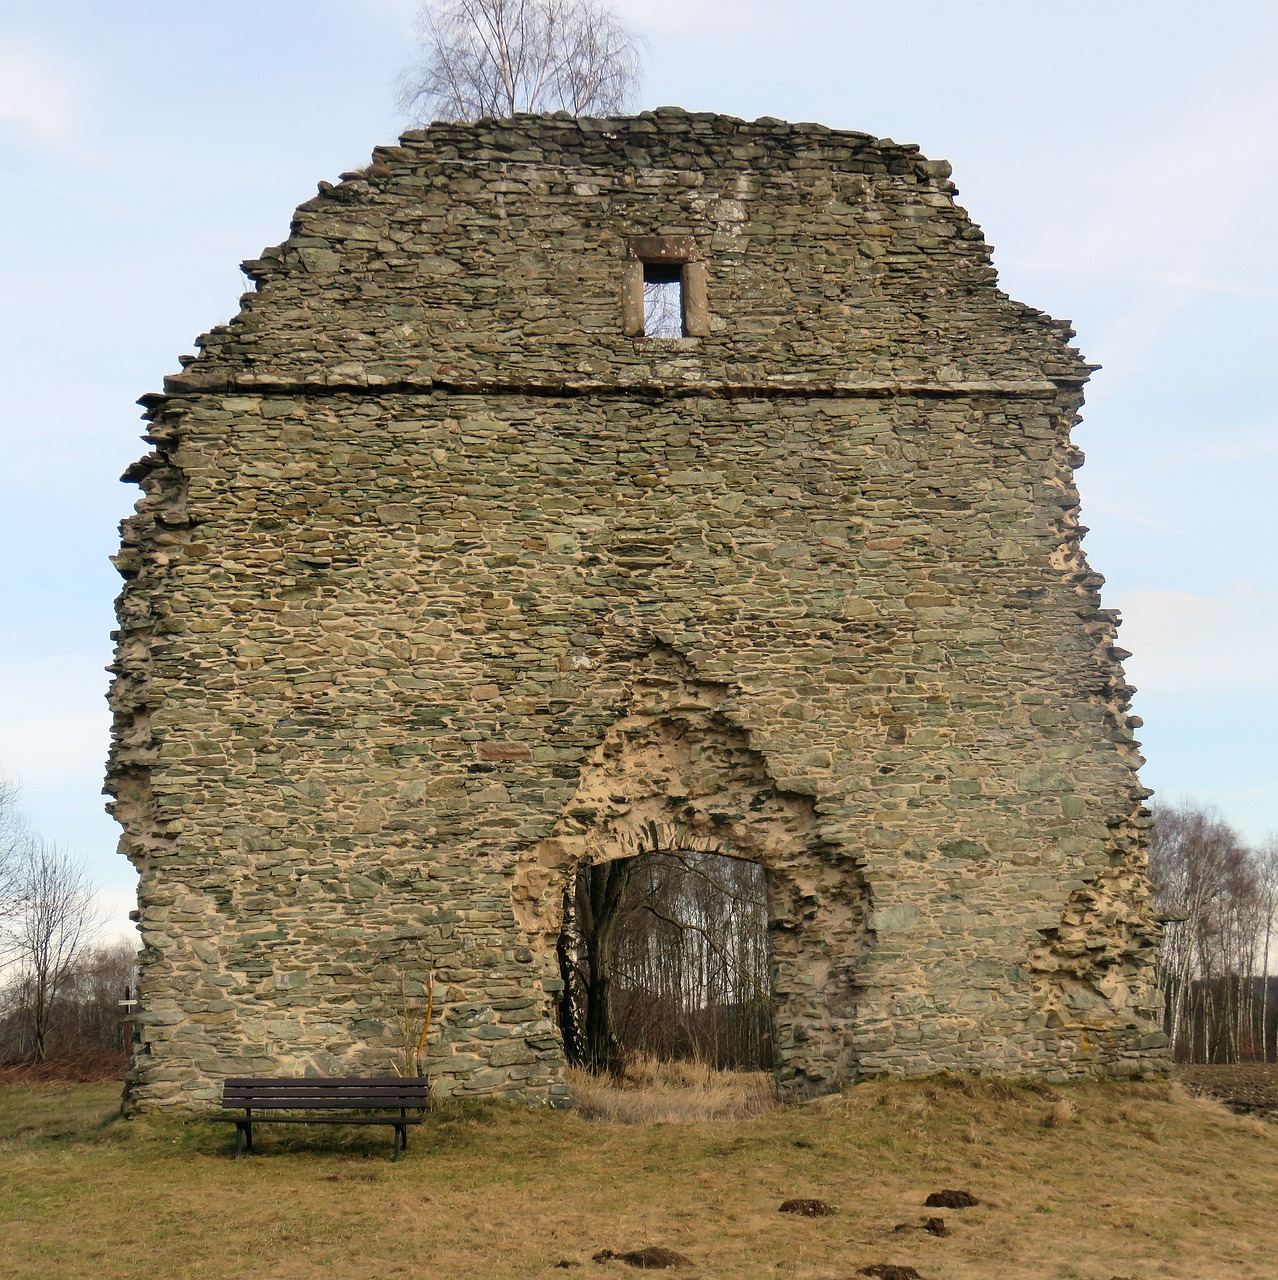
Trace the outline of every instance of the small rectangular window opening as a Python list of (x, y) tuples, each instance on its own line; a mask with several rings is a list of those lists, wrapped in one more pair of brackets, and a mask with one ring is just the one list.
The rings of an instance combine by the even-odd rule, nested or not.
[(685, 336), (683, 286), (683, 270), (681, 264), (657, 263), (643, 263), (644, 336), (652, 338), (680, 338)]

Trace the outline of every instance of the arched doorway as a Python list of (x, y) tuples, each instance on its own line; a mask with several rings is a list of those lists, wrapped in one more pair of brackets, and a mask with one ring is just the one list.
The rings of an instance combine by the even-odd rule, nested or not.
[(557, 948), (563, 985), (558, 1018), (569, 1062), (595, 1072), (620, 1073), (624, 1063), (642, 1056), (660, 1061), (692, 1060), (718, 1068), (768, 1070), (774, 1066), (767, 874), (759, 863), (714, 851), (661, 847), (655, 843), (635, 856), (582, 866), (565, 889), (562, 927)]
[(753, 866), (766, 888), (766, 925), (770, 970), (771, 1058), (781, 1092), (793, 1098), (825, 1092), (855, 1078), (863, 962), (869, 950), (869, 890), (858, 863), (823, 835), (814, 798), (776, 784), (764, 755), (731, 716), (732, 694), (727, 686), (698, 678), (684, 658), (657, 648), (632, 662), (625, 709), (583, 765), (577, 790), (550, 834), (522, 854), (512, 889), (513, 908), (562, 1024), (574, 1017), (563, 953), (566, 916), (572, 912), (583, 875), (601, 891), (620, 888), (621, 871), (608, 871), (612, 864), (654, 855), (720, 856)]

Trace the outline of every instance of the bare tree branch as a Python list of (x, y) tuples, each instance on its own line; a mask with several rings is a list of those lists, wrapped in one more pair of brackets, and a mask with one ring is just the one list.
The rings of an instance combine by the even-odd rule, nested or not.
[(35, 1061), (43, 1061), (49, 1048), (49, 1033), (57, 1001), (75, 977), (86, 947), (91, 943), (97, 925), (94, 890), (82, 868), (62, 848), (34, 835), (20, 849), (17, 877), (17, 909), (9, 926), (12, 974), (6, 988), (8, 1002), (28, 1029)]
[(7, 961), (6, 936), (8, 922), (15, 918), (19, 907), (19, 869), (23, 853), (32, 837), (17, 807), (19, 791), (17, 783), (0, 774), (0, 967)]
[(1278, 1052), (1271, 1025), (1269, 964), (1278, 900), (1278, 852), (1271, 843), (1262, 849), (1250, 849), (1219, 814), (1190, 803), (1156, 808), (1150, 848), (1150, 870), (1155, 905), (1166, 924), (1158, 961), (1158, 977), (1165, 1004), (1165, 1027), (1178, 1061), (1235, 1062), (1250, 1058), (1276, 1059)]
[(426, 0), (417, 22), (424, 60), (401, 77), (398, 102), (419, 123), (434, 119), (467, 120), (525, 112), (569, 111), (575, 114), (610, 114), (626, 109), (638, 84), (641, 67), (640, 43), (599, 0)]

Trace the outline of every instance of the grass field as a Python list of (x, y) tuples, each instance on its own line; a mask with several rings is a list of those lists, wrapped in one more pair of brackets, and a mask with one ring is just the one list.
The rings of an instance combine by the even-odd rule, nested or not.
[[(879, 1262), (913, 1266), (925, 1280), (1150, 1280), (1278, 1277), (1278, 1128), (1158, 1085), (1090, 1085), (1046, 1089), (955, 1080), (862, 1085), (838, 1097), (735, 1121), (618, 1125), (503, 1106), (442, 1108), (414, 1133), (408, 1158), (392, 1165), (386, 1130), (265, 1127), (255, 1138), (258, 1154), (237, 1164), (230, 1157), (232, 1126), (167, 1119), (118, 1119), (115, 1085), (0, 1087), (0, 1277), (226, 1277), (446, 1277), (450, 1280), (500, 1280), (575, 1275), (591, 1280), (641, 1274), (618, 1262), (592, 1263), (595, 1252), (662, 1244), (694, 1260), (678, 1277), (851, 1280), (860, 1268)], [(950, 1188), (970, 1190), (982, 1204), (963, 1210), (924, 1210), (927, 1193)], [(817, 1197), (837, 1207), (832, 1216), (809, 1218), (777, 1212), (789, 1197)], [(918, 1228), (939, 1213), (952, 1234), (938, 1238)]]

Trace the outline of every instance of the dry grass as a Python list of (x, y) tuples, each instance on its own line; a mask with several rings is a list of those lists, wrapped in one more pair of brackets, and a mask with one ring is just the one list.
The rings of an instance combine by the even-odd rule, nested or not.
[[(550, 1280), (567, 1272), (591, 1280), (636, 1274), (618, 1262), (592, 1263), (593, 1254), (662, 1246), (692, 1258), (695, 1268), (670, 1273), (700, 1280), (849, 1280), (870, 1264), (910, 1265), (929, 1280), (1274, 1280), (1272, 1225), (1278, 1194), (1278, 1129), (1162, 1086), (1082, 1085), (1049, 1089), (959, 1080), (863, 1084), (838, 1097), (730, 1122), (616, 1125), (504, 1106), (443, 1107), (415, 1132), (407, 1160), (390, 1164), (388, 1136), (378, 1130), (264, 1127), (257, 1157), (231, 1161), (229, 1127), (170, 1119), (113, 1120), (114, 1090), (103, 1085), (0, 1088), (0, 1277), (216, 1280), (449, 1276), (449, 1280)], [(926, 1210), (924, 1198), (942, 1188), (970, 1190), (981, 1204), (964, 1210)], [(818, 1218), (777, 1211), (789, 1198), (820, 1198), (839, 1211)], [(942, 1215), (948, 1235), (933, 1235), (924, 1224)], [(1074, 1115), (1047, 1124), (1065, 1101)]]
[(123, 1052), (94, 1047), (80, 1050), (39, 1063), (0, 1063), (0, 1087), (15, 1085), (117, 1083), (123, 1080), (127, 1063), (127, 1057)]
[(716, 1120), (741, 1120), (777, 1107), (774, 1080), (769, 1073), (720, 1070), (700, 1062), (662, 1062), (646, 1056), (628, 1060), (623, 1077), (596, 1077), (577, 1069), (570, 1070), (569, 1079), (583, 1118), (618, 1124), (689, 1123)]

